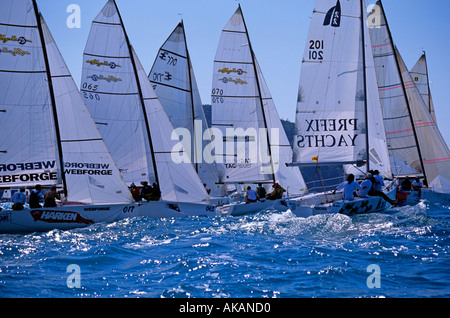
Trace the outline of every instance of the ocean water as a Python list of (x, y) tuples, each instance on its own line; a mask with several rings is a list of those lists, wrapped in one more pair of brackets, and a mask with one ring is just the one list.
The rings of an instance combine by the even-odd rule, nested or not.
[(349, 217), (342, 215), (320, 215), (307, 218), (297, 218), (290, 212), (266, 212), (240, 217), (161, 219), (135, 218), (109, 224), (98, 224), (82, 229), (15, 235), (0, 235), (0, 297), (94, 297), (207, 298), (227, 298), (368, 297), (450, 297), (450, 205), (421, 201), (418, 205), (391, 209), (382, 213)]

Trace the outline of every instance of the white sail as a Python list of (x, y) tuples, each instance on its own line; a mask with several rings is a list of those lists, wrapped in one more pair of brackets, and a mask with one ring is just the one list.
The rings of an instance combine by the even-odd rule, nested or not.
[(370, 35), (371, 41), (380, 99), (383, 112), (384, 123), (391, 162), (392, 171), (394, 175), (422, 175), (423, 171), (414, 128), (412, 124), (408, 102), (405, 95), (401, 76), (394, 52), (394, 48), (382, 6), (379, 0), (369, 15), (368, 20), (376, 22), (370, 24)]
[(427, 63), (426, 59), (426, 55), (424, 52), (423, 54), (416, 63), (410, 71), (410, 73), (424, 101), (428, 110), (430, 113), (433, 120), (437, 123), (436, 118), (429, 82), (429, 77)]
[(395, 51), (398, 61), (410, 106), (412, 117), (418, 138), (427, 180), (428, 186), (437, 192), (444, 193), (450, 193), (450, 152), (445, 141), (442, 136), (419, 90), (407, 68), (397, 49)]
[[(44, 74), (49, 77), (41, 79), (41, 85), (36, 92), (37, 87), (18, 87), (16, 93), (21, 95), (24, 101), (27, 95), (33, 96), (37, 94), (47, 96), (44, 105), (32, 104), (28, 105), (29, 109), (33, 107), (49, 112), (50, 108), (54, 111), (48, 125), (53, 128), (52, 135), (58, 133), (60, 138), (45, 140), (46, 135), (39, 132), (43, 124), (35, 119), (24, 122), (30, 129), (26, 129), (13, 140), (24, 149), (32, 149), (46, 145), (30, 144), (35, 136), (48, 142), (53, 140), (54, 145), (50, 145), (50, 149), (56, 149), (60, 145), (64, 166), (65, 178), (69, 201), (76, 201), (91, 204), (118, 203), (126, 203), (132, 201), (131, 195), (122, 179), (118, 170), (107, 149), (59, 51), (43, 18), (40, 17), (40, 27), (35, 17), (35, 9), (32, 1), (15, 1), (11, 8), (20, 15), (26, 13), (31, 15), (26, 19), (32, 23), (28, 28), (36, 33), (34, 39), (34, 51), (30, 50), (28, 55), (33, 55), (36, 60), (34, 65), (39, 67), (40, 71), (34, 71), (16, 68), (7, 73), (17, 72), (22, 75), (23, 83), (32, 83), (36, 74)], [(21, 117), (21, 106), (20, 101), (10, 109), (11, 115), (8, 120), (21, 128), (25, 118)], [(12, 82), (2, 82), (1, 89), (11, 89)], [(55, 158), (51, 155), (42, 159), (45, 163)], [(12, 146), (7, 152), (12, 154), (16, 150)], [(36, 179), (33, 183), (48, 184)], [(40, 41), (40, 29), (44, 42)], [(22, 185), (17, 181), (13, 186)], [(18, 8), (18, 3), (24, 7)], [(1, 55), (0, 62), (4, 61)], [(52, 180), (54, 185), (57, 180)], [(2, 125), (2, 135), (4, 126)]]
[[(224, 159), (226, 170), (226, 175), (223, 181), (228, 183), (237, 182), (270, 182), (277, 181), (288, 190), (289, 195), (299, 195), (306, 192), (306, 186), (298, 167), (286, 167), (285, 164), (291, 161), (292, 151), (261, 70), (252, 50), (240, 5), (222, 31), (214, 62), (212, 93), (212, 125), (221, 130), (224, 136), (224, 140), (236, 144), (236, 148), (230, 149), (225, 146)], [(235, 131), (240, 128), (250, 134), (244, 137), (240, 136), (233, 137), (226, 132)], [(245, 158), (238, 158), (241, 153), (247, 154)], [(251, 136), (251, 131), (256, 134)]]
[(0, 126), (1, 131), (0, 146), (0, 187), (21, 186), (34, 186), (37, 182), (43, 185), (62, 184), (60, 157), (58, 151), (57, 139), (46, 68), (36, 15), (32, 1), (2, 1), (2, 10), (0, 10), (0, 33), (1, 39), (0, 58)]
[(261, 99), (262, 97), (267, 128), (268, 130), (275, 129), (279, 131), (277, 138), (272, 138), (272, 134), (269, 133), (271, 150), (273, 161), (276, 181), (285, 188), (289, 196), (297, 196), (305, 194), (307, 191), (307, 187), (302, 175), (298, 167), (287, 167), (286, 164), (292, 161), (292, 149), (280, 119), (273, 100), (256, 58), (254, 56), (254, 61), (256, 68), (261, 91)]
[(317, 1), (313, 13), (302, 63), (296, 115), (296, 137), (294, 143), (294, 162), (301, 164), (353, 163), (362, 162), (367, 159), (366, 142), (366, 127), (364, 108), (364, 91), (361, 82), (362, 67), (361, 40), (361, 9), (359, 1), (347, 2), (341, 4), (339, 0), (329, 0), (325, 1)]
[(203, 202), (209, 199), (207, 194), (191, 163), (176, 163), (171, 156), (175, 148), (181, 151), (176, 155), (187, 162), (187, 155), (182, 148), (176, 148), (178, 140), (171, 140), (173, 128), (156, 95), (139, 60), (129, 44), (115, 1), (109, 0), (93, 22), (84, 53), (81, 90), (86, 98), (86, 102), (103, 136), (127, 183), (138, 183), (142, 181), (158, 182), (162, 195), (162, 199), (183, 202)]
[[(156, 58), (152, 68), (148, 76), (158, 97), (174, 128), (185, 128), (190, 132), (191, 136), (190, 143), (184, 149), (190, 149), (190, 158), (202, 182), (206, 183), (208, 188), (212, 190), (211, 195), (224, 195), (224, 186), (215, 184), (219, 181), (219, 170), (221, 167), (214, 162), (210, 163), (205, 162), (203, 158), (203, 150), (208, 144), (212, 142), (197, 85), (188, 51), (187, 46), (183, 22), (180, 22), (168, 38), (161, 47)], [(208, 138), (203, 138), (205, 133)]]

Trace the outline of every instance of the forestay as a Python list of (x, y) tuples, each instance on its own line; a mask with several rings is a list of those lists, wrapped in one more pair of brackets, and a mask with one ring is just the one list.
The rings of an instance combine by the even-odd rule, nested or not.
[[(5, 154), (11, 157), (4, 160), (6, 167), (14, 165), (20, 167), (20, 162), (24, 163), (18, 180), (7, 185), (12, 186), (29, 186), (39, 183), (43, 185), (60, 184), (61, 174), (60, 162), (64, 162), (65, 182), (68, 193), (68, 200), (91, 204), (120, 203), (130, 202), (132, 198), (93, 121), (62, 57), (42, 17), (36, 19), (37, 10), (33, 1), (15, 1), (6, 7), (11, 7), (11, 12), (0, 12), (0, 23), (6, 37), (19, 39), (18, 43), (11, 43), (14, 51), (20, 50), (23, 54), (10, 55), (16, 60), (10, 60), (10, 56), (3, 50), (0, 56), (1, 82), (0, 89), (6, 92), (0, 95), (5, 98), (6, 117), (0, 116), (3, 137), (8, 133), (13, 134), (10, 139), (15, 145), (5, 145)], [(42, 165), (42, 171), (28, 170), (31, 165), (34, 169)], [(28, 182), (22, 182), (26, 175), (30, 176)], [(12, 92), (16, 98), (9, 99)], [(47, 179), (43, 179), (46, 174), (51, 176)], [(15, 48), (19, 43), (22, 48)]]
[(203, 202), (209, 199), (207, 194), (192, 164), (175, 162), (172, 157), (172, 152), (177, 151), (174, 155), (182, 161), (189, 161), (182, 147), (177, 147), (178, 136), (174, 134), (175, 140), (171, 139), (173, 128), (157, 97), (137, 56), (132, 50), (118, 11), (115, 2), (110, 0), (93, 21), (83, 57), (83, 68), (81, 88), (87, 104), (125, 180), (129, 184), (143, 181), (158, 182), (162, 193), (162, 199), (183, 202)]

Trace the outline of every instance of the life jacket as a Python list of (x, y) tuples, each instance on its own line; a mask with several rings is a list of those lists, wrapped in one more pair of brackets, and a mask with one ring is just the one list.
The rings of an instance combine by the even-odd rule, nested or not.
[(30, 194), (29, 200), (29, 204), (30, 208), (37, 208), (41, 207), (40, 202), (40, 198), (37, 191), (36, 190), (32, 190)]

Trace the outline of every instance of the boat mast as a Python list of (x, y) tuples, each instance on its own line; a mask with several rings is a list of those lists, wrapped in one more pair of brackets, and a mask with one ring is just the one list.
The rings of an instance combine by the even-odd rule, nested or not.
[(185, 33), (184, 25), (183, 20), (181, 20), (180, 25), (182, 29), (184, 38), (186, 54), (187, 62), (187, 66), (189, 85), (190, 95), (191, 105), (192, 119), (194, 138), (194, 153), (195, 169), (198, 174), (197, 146), (196, 130), (195, 119), (194, 105), (193, 90), (192, 84), (191, 67), (191, 63), (187, 45), (187, 41)]
[(111, 1), (114, 3), (124, 34), (126, 41), (135, 77), (137, 84), (138, 94), (142, 108), (143, 115), (147, 132), (152, 159), (155, 178), (156, 183), (160, 186), (157, 170), (156, 163), (156, 159), (154, 153), (154, 149), (152, 140), (151, 135), (150, 127), (146, 112), (144, 99), (143, 96), (139, 79), (137, 72), (137, 69), (133, 54), (132, 53), (132, 48), (126, 31), (119, 11), (115, 0)]
[(45, 65), (50, 96), (54, 123), (55, 127), (56, 136), (57, 142), (57, 147), (59, 159), (59, 163), (61, 171), (61, 176), (63, 187), (64, 193), (67, 199), (67, 185), (64, 170), (63, 154), (62, 152), (61, 139), (57, 111), (54, 91), (53, 88), (52, 77), (50, 71), (50, 67), (42, 28), (41, 17), (37, 7), (36, 0), (33, 0), (33, 5), (38, 28)]
[(417, 149), (422, 170), (424, 178), (426, 179), (426, 175), (419, 143), (414, 123), (412, 116), (410, 104), (407, 95), (405, 85), (402, 74), (400, 68), (398, 58), (395, 52), (395, 49), (393, 39), (388, 23), (384, 9), (381, 0), (378, 0), (386, 25), (389, 37), (390, 42), (393, 49), (394, 58), (396, 63), (397, 68), (401, 83), (403, 92), (407, 106), (408, 111), (415, 140)]
[(364, 109), (365, 114), (366, 136), (366, 172), (368, 173), (370, 169), (369, 150), (369, 126), (368, 115), (367, 92), (367, 86), (366, 71), (366, 67), (365, 34), (364, 16), (365, 12), (365, 4), (364, 0), (361, 0), (360, 8), (361, 12), (361, 23), (362, 45), (362, 53), (363, 57), (362, 59), (363, 75)]
[(255, 60), (255, 58), (250, 39), (248, 33), (244, 17), (239, 3), (238, 7), (241, 13), (244, 26), (252, 59), (256, 82), (257, 84), (258, 93), (260, 101), (263, 118), (264, 126), (265, 126), (267, 142), (271, 165), (272, 171), (272, 177), (274, 184), (276, 181), (273, 164), (273, 160), (271, 150), (270, 140), (269, 135), (267, 123), (264, 110), (264, 106), (261, 91)]

